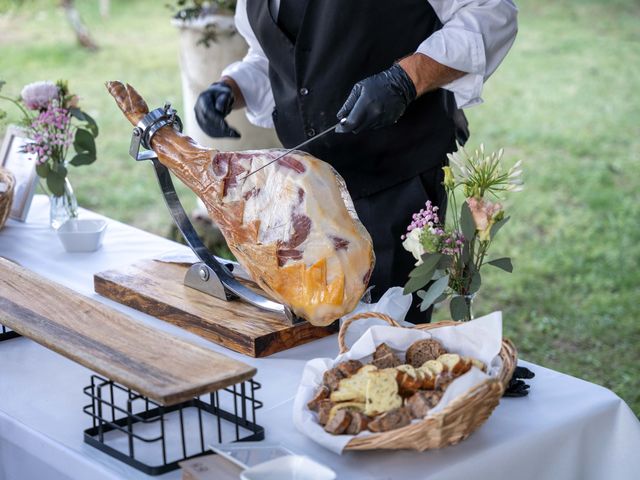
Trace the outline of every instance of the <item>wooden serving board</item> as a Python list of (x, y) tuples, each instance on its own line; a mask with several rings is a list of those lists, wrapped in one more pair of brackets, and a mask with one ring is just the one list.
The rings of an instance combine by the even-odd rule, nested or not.
[(58, 353), (104, 376), (136, 391), (161, 404), (170, 405), (250, 379), (256, 374), (255, 368), (212, 351), (147, 326), (110, 308), (5, 260), (0, 258), (0, 323)]
[(209, 340), (238, 352), (254, 357), (263, 357), (335, 333), (335, 327), (317, 327), (305, 322), (291, 326), (279, 315), (261, 310), (240, 300), (224, 301), (185, 286), (183, 280), (189, 265), (148, 260), (143, 260), (126, 267), (98, 273), (94, 276), (94, 287), (96, 292), (106, 297), (191, 331)]

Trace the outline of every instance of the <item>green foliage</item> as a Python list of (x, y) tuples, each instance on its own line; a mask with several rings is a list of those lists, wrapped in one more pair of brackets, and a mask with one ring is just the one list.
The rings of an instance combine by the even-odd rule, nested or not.
[(420, 310), (424, 312), (433, 304), (435, 303), (437, 299), (442, 298), (444, 293), (448, 286), (449, 280), (449, 275), (444, 275), (433, 282), (430, 286), (427, 291), (422, 291), (418, 292), (418, 295), (422, 300), (420, 307)]
[(235, 11), (237, 0), (174, 0), (173, 3), (166, 4), (166, 7), (170, 10), (174, 12), (174, 18), (186, 20), (220, 12), (224, 12), (231, 13)]
[(78, 108), (70, 108), (69, 111), (71, 115), (80, 121), (86, 123), (86, 127), (91, 133), (94, 138), (97, 138), (99, 134), (99, 130), (97, 124), (93, 118), (87, 113), (83, 111)]
[(461, 206), (460, 217), (460, 227), (463, 235), (466, 240), (470, 241), (475, 237), (476, 227), (468, 204), (465, 200)]
[(428, 281), (432, 279), (442, 255), (427, 253), (422, 256), (423, 263), (412, 270), (409, 275), (410, 277), (404, 288), (404, 292), (405, 294), (414, 292), (425, 286)]
[(468, 320), (469, 312), (467, 305), (463, 296), (458, 295), (451, 297), (450, 306), (450, 318), (456, 321), (461, 321)]
[(67, 169), (62, 165), (52, 164), (47, 172), (46, 177), (46, 184), (49, 191), (55, 196), (62, 196), (64, 193), (65, 180), (67, 173)]
[(494, 266), (507, 272), (512, 273), (513, 271), (513, 267), (511, 259), (507, 257), (502, 257), (504, 258), (500, 258), (486, 262), (486, 264)]

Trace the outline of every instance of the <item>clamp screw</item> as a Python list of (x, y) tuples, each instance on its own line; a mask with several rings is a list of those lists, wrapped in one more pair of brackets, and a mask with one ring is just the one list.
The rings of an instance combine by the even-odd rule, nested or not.
[(199, 275), (202, 281), (208, 281), (210, 276), (209, 273), (209, 272), (203, 265), (199, 270)]

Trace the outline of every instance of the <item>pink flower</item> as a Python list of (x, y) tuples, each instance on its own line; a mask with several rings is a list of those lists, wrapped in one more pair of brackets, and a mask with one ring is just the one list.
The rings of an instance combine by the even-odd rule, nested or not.
[(38, 110), (46, 108), (50, 103), (50, 102), (58, 97), (59, 93), (59, 89), (54, 83), (47, 81), (36, 82), (26, 85), (23, 89), (21, 93), (22, 100), (29, 109), (34, 110)]
[(479, 233), (479, 237), (481, 241), (485, 241), (489, 239), (491, 226), (495, 223), (496, 215), (502, 211), (502, 205), (499, 203), (493, 203), (483, 198), (469, 197), (467, 201), (473, 217), (476, 228)]

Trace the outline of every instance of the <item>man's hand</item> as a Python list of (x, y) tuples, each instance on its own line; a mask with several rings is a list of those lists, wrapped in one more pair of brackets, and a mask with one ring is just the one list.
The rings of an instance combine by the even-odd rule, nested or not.
[(345, 103), (337, 114), (338, 119), (346, 118), (346, 122), (338, 126), (335, 131), (339, 133), (351, 132), (356, 133), (366, 130), (381, 128), (395, 123), (402, 115), (407, 107), (416, 97), (416, 90), (414, 84), (403, 68), (396, 64), (382, 72), (367, 78), (355, 84)]
[(342, 133), (347, 132), (357, 133), (366, 130), (379, 128), (394, 124), (403, 115), (406, 108), (417, 97), (428, 91), (433, 90), (462, 77), (465, 73), (439, 63), (425, 55), (417, 53), (403, 59), (389, 69), (358, 82), (353, 88), (347, 100), (337, 115), (339, 119), (347, 118), (346, 124), (336, 127), (336, 132)]
[(225, 117), (231, 112), (234, 105), (235, 97), (232, 87), (225, 81), (220, 81), (213, 84), (199, 95), (194, 109), (197, 122), (201, 129), (208, 135), (215, 138), (222, 137), (240, 138), (240, 134), (225, 121)]

